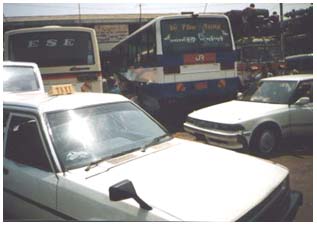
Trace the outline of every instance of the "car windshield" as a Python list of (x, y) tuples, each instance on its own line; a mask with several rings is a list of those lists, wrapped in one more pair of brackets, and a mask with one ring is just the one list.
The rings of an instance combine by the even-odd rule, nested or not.
[(167, 133), (163, 129), (144, 113), (131, 103), (127, 102), (116, 103), (93, 106), (71, 110), (47, 113), (47, 118), (50, 129), (53, 144), (59, 158), (66, 170), (78, 168), (86, 166), (93, 162), (111, 158), (126, 154), (144, 146), (150, 142), (155, 138), (165, 135)]
[(262, 81), (256, 89), (252, 89), (248, 90), (241, 100), (245, 101), (258, 102), (264, 103), (283, 104), (288, 104), (291, 97), (295, 90), (297, 82), (295, 81)]
[(3, 91), (6, 92), (21, 92), (36, 91), (40, 89), (40, 88), (36, 74), (34, 71), (33, 67), (23, 66), (4, 66), (3, 69)]

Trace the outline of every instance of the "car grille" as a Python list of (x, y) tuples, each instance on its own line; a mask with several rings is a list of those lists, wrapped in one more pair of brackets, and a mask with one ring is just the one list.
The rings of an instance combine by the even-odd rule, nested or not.
[(230, 124), (225, 124), (213, 122), (197, 119), (196, 119), (189, 117), (187, 118), (187, 122), (201, 128), (210, 129), (220, 130), (225, 131), (239, 131), (244, 130), (244, 127), (240, 125)]
[(290, 204), (290, 192), (288, 182), (288, 178), (277, 188), (262, 202), (254, 208), (251, 210), (241, 218), (237, 221), (243, 222), (248, 221), (273, 222), (279, 221), (279, 220), (284, 214), (287, 210)]

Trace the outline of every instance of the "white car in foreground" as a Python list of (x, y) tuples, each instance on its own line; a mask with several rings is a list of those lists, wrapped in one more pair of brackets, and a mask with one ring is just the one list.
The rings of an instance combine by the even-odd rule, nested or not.
[(231, 149), (249, 149), (257, 154), (271, 154), (276, 148), (281, 137), (290, 136), (312, 136), (313, 132), (313, 75), (289, 75), (262, 79), (258, 87), (248, 92), (239, 100), (235, 100), (212, 106), (195, 111), (188, 115), (187, 121), (184, 124), (184, 129), (193, 134), (204, 137), (209, 144), (215, 145)]
[(117, 221), (285, 221), (292, 220), (302, 202), (301, 193), (292, 191), (289, 186), (289, 172), (287, 168), (262, 159), (199, 143), (173, 138), (167, 134), (166, 130), (135, 104), (120, 95), (110, 94), (79, 93), (60, 96), (49, 96), (45, 94), (31, 96), (19, 95), (9, 95), (4, 101), (4, 117), (3, 206), (5, 220), (42, 220)]

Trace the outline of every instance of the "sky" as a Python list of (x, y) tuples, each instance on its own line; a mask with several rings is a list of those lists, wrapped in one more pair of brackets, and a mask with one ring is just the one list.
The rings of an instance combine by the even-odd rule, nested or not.
[[(142, 13), (178, 13), (182, 11), (192, 11), (196, 13), (203, 12), (226, 12), (233, 9), (243, 9), (251, 3), (217, 3), (205, 1), (208, 3), (197, 3), (185, 1), (180, 2), (170, 1), (167, 3), (166, 1), (158, 3), (152, 2), (146, 2), (140, 3), (131, 1), (122, 3), (108, 1), (108, 3), (85, 3), (87, 2), (74, 3), (74, 1), (70, 3), (19, 3), (11, 3), (11, 1), (6, 1), (3, 4), (3, 16), (7, 18), (18, 16), (35, 16), (58, 15), (76, 15), (80, 12), (82, 14), (128, 14), (126, 13), (137, 14), (140, 12), (140, 4)], [(311, 3), (283, 3), (284, 13), (285, 13), (294, 9), (308, 8)], [(269, 9), (270, 13), (276, 10), (279, 15), (280, 9), (279, 3), (274, 3), (255, 3), (256, 8), (262, 8)]]

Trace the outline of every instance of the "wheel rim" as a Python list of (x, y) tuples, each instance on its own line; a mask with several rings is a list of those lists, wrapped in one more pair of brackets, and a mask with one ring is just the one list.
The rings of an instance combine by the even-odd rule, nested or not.
[(259, 148), (260, 152), (265, 153), (271, 153), (273, 150), (276, 142), (274, 134), (271, 131), (267, 130), (262, 133), (259, 142)]

